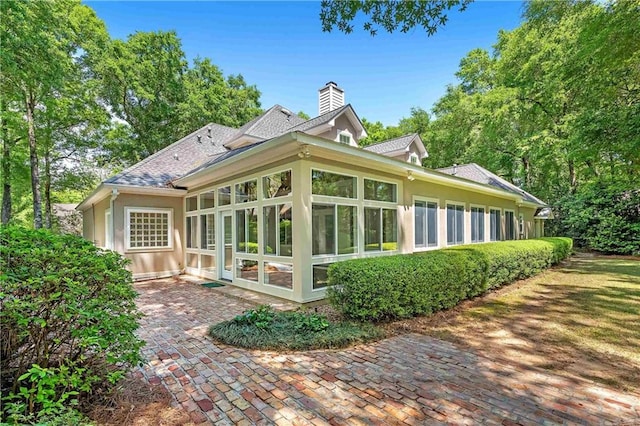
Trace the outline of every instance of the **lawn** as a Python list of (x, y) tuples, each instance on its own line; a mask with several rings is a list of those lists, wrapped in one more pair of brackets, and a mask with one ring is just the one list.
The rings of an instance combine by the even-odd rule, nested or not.
[(482, 297), (466, 302), (451, 310), (427, 317), (395, 322), (387, 326), (393, 331), (415, 331), (475, 348), (485, 356), (533, 365), (562, 374), (575, 375), (629, 391), (640, 391), (640, 260), (581, 255), (573, 258), (559, 266), (531, 279), (518, 282)]

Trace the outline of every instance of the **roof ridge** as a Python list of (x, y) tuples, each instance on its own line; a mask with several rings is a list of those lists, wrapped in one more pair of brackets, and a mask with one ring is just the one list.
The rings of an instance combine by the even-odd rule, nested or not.
[(195, 135), (199, 132), (208, 127), (213, 125), (223, 127), (230, 129), (234, 129), (234, 128), (216, 123), (210, 122), (200, 128), (188, 134), (158, 151), (148, 156), (118, 173), (117, 174), (106, 179), (103, 182), (117, 177), (126, 175), (135, 169), (146, 164), (152, 160), (156, 158), (176, 145), (185, 142), (189, 138)]

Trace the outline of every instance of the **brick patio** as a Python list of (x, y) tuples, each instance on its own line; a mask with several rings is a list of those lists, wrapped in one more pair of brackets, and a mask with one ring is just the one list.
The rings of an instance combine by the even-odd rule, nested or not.
[(135, 284), (139, 294), (138, 305), (145, 314), (139, 335), (148, 342), (143, 353), (149, 362), (142, 371), (150, 383), (163, 384), (173, 393), (176, 404), (183, 406), (195, 424), (276, 424), (280, 425), (373, 424), (500, 424), (504, 425), (553, 424), (640, 424), (640, 396), (626, 394), (580, 379), (570, 379), (518, 364), (493, 361), (446, 342), (426, 336), (409, 334), (345, 350), (282, 354), (270, 352), (242, 350), (213, 343), (205, 334), (209, 325), (233, 317), (254, 305), (194, 284), (162, 280)]

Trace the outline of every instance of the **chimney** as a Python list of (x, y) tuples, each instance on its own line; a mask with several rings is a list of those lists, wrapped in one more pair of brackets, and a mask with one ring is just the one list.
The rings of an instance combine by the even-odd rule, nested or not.
[(344, 93), (343, 89), (339, 88), (335, 82), (329, 81), (324, 87), (319, 90), (319, 116), (339, 108), (344, 105)]

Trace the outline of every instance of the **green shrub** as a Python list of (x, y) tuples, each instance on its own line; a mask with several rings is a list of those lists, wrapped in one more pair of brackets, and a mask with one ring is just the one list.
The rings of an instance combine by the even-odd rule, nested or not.
[(324, 315), (305, 312), (274, 312), (270, 306), (261, 306), (229, 320), (210, 326), (209, 333), (213, 338), (226, 344), (245, 348), (269, 350), (301, 350), (335, 348), (341, 348), (352, 344), (369, 341), (381, 337), (383, 333), (372, 325), (347, 322), (330, 323)]
[(64, 414), (69, 407), (77, 405), (82, 398), (106, 389), (124, 376), (129, 367), (140, 362), (139, 350), (143, 344), (134, 334), (141, 314), (136, 309), (131, 273), (125, 269), (128, 262), (115, 252), (101, 250), (82, 238), (70, 235), (57, 235), (45, 230), (33, 230), (16, 227), (1, 227), (0, 232), (0, 335), (1, 339), (0, 372), (2, 380), (3, 418), (14, 422), (29, 419), (40, 422), (44, 417)]
[(489, 289), (524, 278), (532, 276), (567, 256), (571, 250), (571, 240), (567, 238), (545, 238), (547, 239), (500, 242), (474, 245), (412, 254), (349, 260), (332, 264), (328, 271), (328, 297), (333, 306), (349, 318), (374, 321), (423, 315), (454, 306), (462, 300), (479, 295)]

